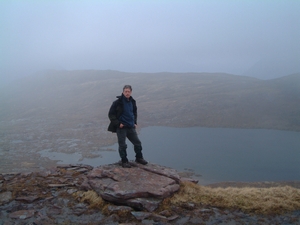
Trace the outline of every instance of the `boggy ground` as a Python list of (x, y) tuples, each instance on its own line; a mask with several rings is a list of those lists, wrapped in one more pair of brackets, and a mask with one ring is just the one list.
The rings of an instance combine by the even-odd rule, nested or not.
[(256, 183), (254, 187), (249, 187), (245, 183), (238, 187), (238, 183), (222, 184), (211, 187), (202, 186), (187, 182), (182, 182), (179, 191), (171, 197), (164, 199), (158, 209), (153, 212), (138, 211), (130, 207), (111, 204), (103, 200), (92, 190), (87, 190), (85, 185), (87, 173), (93, 169), (91, 166), (81, 165), (71, 165), (58, 167), (38, 172), (0, 174), (0, 224), (6, 225), (13, 224), (126, 224), (209, 224), (300, 224), (300, 195), (299, 182), (290, 183), (289, 186), (277, 183)]

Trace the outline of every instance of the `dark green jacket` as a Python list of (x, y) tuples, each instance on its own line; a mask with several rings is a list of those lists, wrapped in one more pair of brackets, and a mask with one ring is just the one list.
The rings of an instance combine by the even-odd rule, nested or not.
[[(122, 94), (121, 96), (117, 96), (117, 100), (114, 101), (111, 106), (109, 111), (108, 116), (110, 120), (110, 123), (108, 127), (108, 131), (112, 132), (116, 132), (116, 131), (120, 124), (119, 117), (122, 115), (123, 111), (123, 103), (122, 98), (124, 98), (126, 97)], [(131, 96), (130, 98), (131, 103), (132, 101), (133, 109), (134, 119), (134, 123), (137, 124), (137, 109), (136, 102)]]

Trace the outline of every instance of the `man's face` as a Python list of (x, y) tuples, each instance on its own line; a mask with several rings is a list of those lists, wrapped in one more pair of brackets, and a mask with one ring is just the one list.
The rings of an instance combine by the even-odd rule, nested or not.
[(128, 88), (127, 90), (127, 88), (123, 90), (123, 94), (126, 98), (130, 98), (132, 91)]

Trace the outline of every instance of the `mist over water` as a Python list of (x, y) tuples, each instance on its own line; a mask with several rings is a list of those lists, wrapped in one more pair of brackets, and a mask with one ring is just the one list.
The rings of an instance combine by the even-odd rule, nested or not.
[[(240, 129), (218, 128), (203, 128), (199, 127), (187, 128), (155, 127), (149, 127), (141, 129), (139, 136), (143, 144), (143, 151), (145, 159), (152, 163), (158, 164), (177, 169), (179, 171), (192, 171), (197, 175), (202, 175), (198, 178), (200, 184), (206, 184), (225, 181), (243, 181), (247, 182), (262, 181), (288, 181), (300, 179), (300, 132), (283, 131), (259, 129)], [(102, 157), (90, 159), (84, 159), (79, 162), (94, 166), (117, 162), (119, 160), (118, 149), (118, 144), (107, 147), (116, 150), (114, 151), (100, 153)], [(131, 143), (127, 141), (128, 147), (127, 151), (129, 160), (134, 160), (135, 154)], [(61, 163), (70, 163), (70, 157), (66, 157), (67, 161)], [(61, 155), (59, 158), (64, 159)]]

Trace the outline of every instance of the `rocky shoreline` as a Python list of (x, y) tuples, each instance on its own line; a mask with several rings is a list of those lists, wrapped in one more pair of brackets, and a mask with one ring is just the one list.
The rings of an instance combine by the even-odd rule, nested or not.
[[(189, 179), (180, 177), (175, 170), (152, 164), (145, 166), (138, 165), (132, 162), (133, 168), (124, 169), (117, 164), (107, 165), (94, 168), (87, 165), (64, 165), (37, 172), (0, 174), (0, 224), (6, 225), (13, 224), (137, 224), (300, 224), (300, 211), (289, 212), (281, 215), (259, 215), (251, 214), (235, 209), (225, 209), (199, 204), (189, 203), (164, 207), (167, 203), (166, 199), (177, 191), (180, 187), (180, 183)], [(293, 184), (299, 186), (299, 181)], [(188, 181), (197, 182), (195, 180)]]

